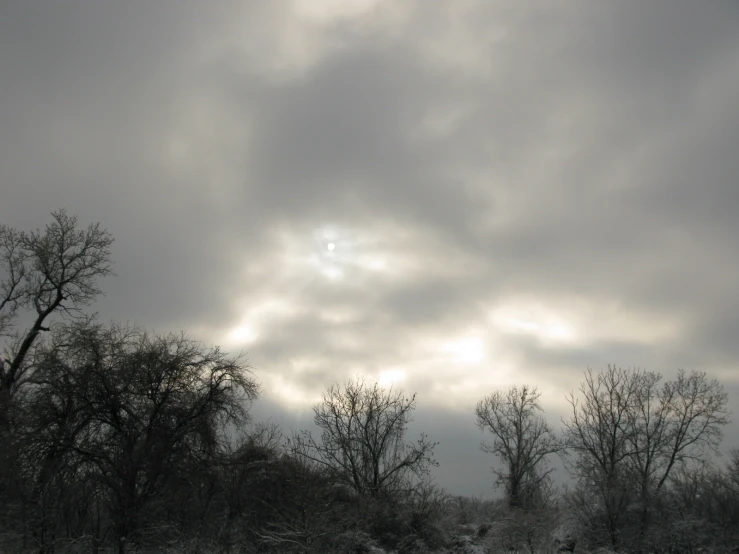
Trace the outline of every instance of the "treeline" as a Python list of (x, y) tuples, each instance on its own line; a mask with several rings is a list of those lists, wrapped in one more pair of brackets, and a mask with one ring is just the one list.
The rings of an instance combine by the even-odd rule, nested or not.
[[(436, 444), (424, 435), (412, 441), (406, 431), (416, 405), (416, 397), (361, 381), (331, 386), (313, 412), (319, 435), (304, 431), (286, 437), (278, 427), (250, 421), (249, 408), (258, 396), (258, 383), (244, 360), (207, 347), (182, 334), (158, 336), (132, 326), (100, 324), (83, 311), (101, 292), (97, 281), (110, 273), (111, 235), (97, 224), (80, 230), (75, 218), (60, 210), (44, 230), (22, 232), (0, 224), (0, 332), (5, 346), (0, 365), (0, 552), (72, 553), (179, 552), (205, 553), (280, 552), (322, 553), (341, 552), (464, 552), (476, 545), (489, 551), (541, 552), (606, 549), (622, 552), (694, 552), (701, 548), (725, 552), (739, 544), (739, 452), (723, 467), (715, 462), (723, 427), (728, 424), (727, 397), (721, 384), (702, 373), (680, 373), (670, 382), (651, 372), (610, 367), (599, 373), (587, 372), (579, 390), (568, 398), (572, 413), (557, 431), (544, 418), (537, 389), (524, 386), (494, 392), (476, 405), (477, 424), (492, 438), (481, 447), (496, 457), (497, 483), (505, 493), (503, 502), (449, 497), (429, 480)], [(552, 456), (562, 457), (575, 485), (556, 491), (549, 464)]]
[[(578, 543), (588, 551), (603, 547), (618, 552), (695, 552), (704, 547), (715, 553), (739, 548), (739, 451), (734, 451), (727, 466), (716, 466), (723, 429), (729, 422), (728, 397), (719, 381), (709, 379), (705, 373), (679, 371), (675, 380), (666, 381), (657, 373), (635, 369), (627, 370), (611, 366), (598, 374), (588, 370), (578, 391), (569, 395), (570, 414), (557, 433), (543, 417), (538, 390), (524, 386), (496, 392), (480, 401), (476, 408), (477, 424), (493, 436), (493, 443), (483, 443), (482, 449), (498, 457), (497, 484), (503, 488), (509, 509), (527, 523), (514, 542), (526, 544), (528, 552), (543, 548), (540, 536), (533, 536), (531, 531), (557, 511), (553, 524), (561, 549), (574, 548)], [(558, 453), (575, 484), (555, 495), (547, 458)]]

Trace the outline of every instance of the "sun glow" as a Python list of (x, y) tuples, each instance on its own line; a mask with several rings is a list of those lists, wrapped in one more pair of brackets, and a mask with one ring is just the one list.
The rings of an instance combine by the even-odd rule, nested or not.
[(445, 352), (451, 354), (454, 361), (467, 364), (478, 364), (482, 362), (485, 356), (485, 349), (482, 340), (478, 337), (464, 337), (445, 344), (442, 349)]
[(389, 370), (382, 371), (379, 375), (378, 382), (380, 386), (386, 388), (391, 386), (398, 382), (405, 380), (406, 376), (406, 372), (401, 369), (387, 369)]
[(339, 281), (344, 277), (344, 273), (341, 269), (337, 267), (329, 266), (330, 267), (325, 267), (321, 269), (321, 273), (331, 281)]
[(229, 342), (241, 344), (254, 342), (257, 338), (257, 334), (253, 328), (249, 325), (242, 325), (232, 330), (228, 335), (228, 340)]

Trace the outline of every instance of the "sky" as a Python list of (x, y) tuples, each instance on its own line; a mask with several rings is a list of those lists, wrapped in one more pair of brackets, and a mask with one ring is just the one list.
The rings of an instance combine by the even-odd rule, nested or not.
[[(512, 385), (538, 386), (547, 416), (557, 428), (567, 409), (565, 393), (578, 387), (586, 368), (638, 367), (673, 376), (678, 369), (705, 371), (725, 384), (733, 413), (739, 413), (739, 3), (732, 1), (657, 0), (616, 2), (515, 0), (213, 0), (0, 0), (0, 222), (22, 229), (44, 227), (52, 210), (65, 208), (84, 224), (99, 222), (116, 237), (112, 252), (116, 275), (100, 283), (107, 294), (93, 306), (102, 319), (133, 322), (159, 332), (185, 330), (203, 342), (246, 353), (263, 392), (252, 413), (291, 428), (310, 428), (311, 407), (331, 384), (359, 376), (418, 394), (413, 429), (438, 440), (436, 482), (454, 494), (493, 495), (492, 458), (480, 451), (473, 407), (483, 396)], [(739, 432), (728, 428), (723, 449), (739, 446)]]

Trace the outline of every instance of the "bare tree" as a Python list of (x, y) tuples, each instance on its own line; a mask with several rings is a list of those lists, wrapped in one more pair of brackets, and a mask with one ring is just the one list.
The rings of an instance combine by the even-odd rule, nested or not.
[[(579, 513), (586, 518), (594, 535), (605, 535), (613, 549), (621, 548), (623, 526), (627, 518), (627, 506), (632, 502), (638, 486), (634, 481), (634, 474), (629, 475), (633, 447), (638, 438), (634, 433), (637, 408), (641, 405), (636, 396), (641, 395), (643, 401), (650, 399), (657, 380), (640, 370), (629, 370), (609, 365), (606, 371), (595, 373), (589, 369), (585, 372), (585, 379), (580, 388), (580, 399), (571, 392), (567, 400), (572, 408), (572, 419), (564, 424), (568, 444), (577, 454), (575, 472), (578, 479), (578, 487), (570, 497)], [(659, 417), (646, 402), (643, 407), (650, 416)]]
[(202, 465), (214, 455), (223, 439), (219, 434), (225, 424), (244, 423), (248, 417), (248, 402), (256, 398), (257, 385), (240, 359), (229, 358), (217, 349), (208, 349), (182, 335), (152, 336), (136, 328), (79, 324), (56, 329), (52, 342), (44, 347), (29, 396), (31, 418), (27, 423), (26, 454), (39, 460), (34, 497), (38, 495), (62, 467), (78, 475), (82, 472), (100, 486), (119, 541), (119, 552), (123, 552), (126, 544), (140, 529), (142, 511), (187, 461)]
[[(7, 339), (3, 357), (0, 361), (0, 395), (10, 396), (20, 384), (28, 368), (27, 357), (39, 335), (48, 329), (49, 317), (56, 313), (69, 317), (80, 316), (80, 308), (88, 304), (103, 292), (96, 286), (99, 278), (110, 274), (110, 247), (113, 241), (112, 236), (98, 224), (92, 224), (83, 230), (78, 228), (76, 217), (68, 215), (64, 209), (52, 213), (52, 221), (43, 231), (22, 232), (0, 224), (0, 336)], [(15, 327), (20, 312), (33, 313), (30, 327), (23, 331)]]
[(481, 450), (499, 457), (503, 465), (503, 469), (493, 469), (498, 478), (498, 485), (504, 487), (510, 508), (528, 508), (535, 495), (542, 487), (552, 470), (547, 468), (547, 456), (563, 451), (563, 444), (554, 434), (552, 429), (543, 417), (538, 413), (542, 411), (539, 402), (540, 394), (537, 389), (525, 385), (520, 388), (513, 386), (505, 393), (497, 391), (478, 402), (475, 411), (478, 425), (482, 431), (487, 430), (495, 436), (492, 444), (482, 442)]
[[(52, 213), (52, 222), (43, 230), (24, 232), (0, 223), (0, 354), (0, 445), (0, 489), (6, 494), (7, 506), (25, 507), (23, 473), (17, 448), (17, 436), (13, 433), (20, 404), (14, 398), (22, 383), (27, 382), (34, 364), (33, 356), (40, 335), (48, 329), (55, 313), (66, 319), (82, 317), (80, 309), (102, 293), (96, 285), (98, 278), (110, 274), (110, 246), (113, 240), (110, 234), (97, 224), (91, 225), (85, 230), (77, 229), (77, 219), (60, 210)], [(23, 328), (23, 321), (28, 321), (28, 328)]]
[(330, 469), (335, 477), (361, 495), (376, 496), (383, 493), (393, 493), (407, 488), (409, 476), (422, 477), (427, 474), (430, 466), (437, 465), (432, 456), (436, 443), (431, 443), (423, 433), (416, 443), (407, 443), (405, 436), (412, 412), (415, 408), (415, 395), (406, 398), (402, 391), (384, 390), (376, 383), (370, 387), (362, 381), (350, 381), (343, 389), (338, 385), (331, 386), (323, 396), (322, 402), (314, 407), (314, 422), (322, 431), (321, 439), (317, 440), (307, 431), (297, 434), (292, 441), (293, 450), (298, 456), (312, 460)]
[(663, 526), (664, 543), (668, 541), (682, 552), (697, 552), (701, 551), (722, 552), (731, 552), (739, 542), (739, 454), (735, 450), (731, 458), (726, 464), (717, 466), (709, 463), (678, 467), (671, 475), (669, 487), (666, 491), (667, 500), (661, 508), (672, 516), (671, 526)]
[(709, 380), (704, 372), (694, 371), (687, 375), (681, 369), (675, 380), (665, 383), (660, 398), (661, 404), (666, 406), (669, 415), (666, 419), (663, 432), (660, 436), (665, 443), (664, 453), (657, 463), (659, 467), (657, 489), (662, 488), (676, 464), (688, 460), (703, 460), (710, 452), (717, 453), (722, 437), (722, 427), (729, 423), (728, 396), (719, 382), (714, 379)]
[(627, 512), (626, 507), (636, 501), (641, 506), (640, 537), (645, 537), (649, 527), (653, 496), (663, 488), (675, 467), (692, 460), (703, 461), (711, 451), (716, 451), (722, 437), (721, 428), (729, 422), (726, 406), (728, 398), (719, 382), (708, 379), (705, 373), (679, 371), (676, 379), (659, 386), (662, 376), (653, 372), (630, 370), (609, 366), (607, 370), (596, 375), (587, 370), (579, 399), (571, 393), (568, 399), (573, 411), (570, 421), (564, 423), (569, 446), (578, 453), (576, 472), (582, 486), (595, 493), (604, 516), (611, 545), (618, 549)]

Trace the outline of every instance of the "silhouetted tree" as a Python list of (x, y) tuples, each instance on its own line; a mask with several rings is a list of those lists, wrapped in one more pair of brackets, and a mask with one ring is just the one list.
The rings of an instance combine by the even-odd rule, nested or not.
[(217, 349), (208, 349), (182, 335), (151, 336), (141, 330), (124, 327), (83, 324), (66, 326), (56, 331), (52, 342), (39, 353), (29, 404), (33, 418), (29, 423), (26, 451), (34, 453), (41, 460), (34, 491), (36, 499), (61, 469), (78, 476), (83, 473), (99, 485), (121, 554), (143, 525), (141, 515), (151, 500), (164, 490), (166, 483), (191, 461), (204, 463), (216, 454), (223, 426), (230, 423), (241, 424), (247, 420), (247, 403), (257, 396), (257, 386), (241, 360), (227, 357)]
[(540, 394), (536, 388), (532, 389), (525, 385), (520, 388), (513, 386), (505, 393), (497, 391), (478, 402), (475, 412), (479, 429), (489, 431), (495, 437), (491, 445), (484, 442), (480, 445), (483, 451), (496, 455), (501, 460), (503, 468), (494, 470), (499, 486), (504, 487), (510, 508), (530, 508), (533, 502), (541, 502), (542, 498), (537, 498), (537, 493), (546, 490), (546, 483), (552, 470), (547, 468), (547, 456), (563, 451), (563, 443), (554, 434), (553, 430), (540, 414), (542, 410), (539, 403)]
[[(0, 361), (0, 392), (9, 395), (19, 386), (28, 368), (27, 357), (40, 333), (49, 330), (47, 322), (52, 314), (59, 313), (64, 316), (79, 316), (81, 307), (88, 304), (102, 293), (97, 284), (99, 278), (110, 274), (110, 247), (113, 241), (112, 236), (98, 224), (91, 224), (86, 230), (78, 229), (76, 217), (68, 215), (65, 210), (52, 212), (53, 221), (47, 225), (43, 233), (39, 230), (28, 232), (19, 231), (0, 224), (0, 276), (0, 336), (8, 339), (3, 357)], [(30, 311), (33, 315), (31, 326), (23, 332), (15, 326), (20, 311)]]
[(323, 396), (322, 402), (314, 407), (314, 422), (323, 432), (317, 441), (307, 430), (293, 437), (292, 450), (297, 456), (311, 460), (329, 469), (340, 482), (350, 487), (360, 495), (374, 496), (407, 490), (410, 476), (423, 477), (436, 462), (432, 457), (435, 443), (430, 442), (423, 433), (416, 443), (406, 443), (406, 430), (415, 406), (415, 395), (406, 398), (402, 391), (385, 390), (376, 383), (370, 387), (364, 381), (349, 381), (343, 388), (338, 385), (331, 386)]
[(709, 380), (704, 373), (679, 371), (676, 380), (666, 382), (660, 387), (661, 375), (640, 370), (627, 370), (609, 366), (606, 371), (596, 374), (587, 370), (579, 399), (572, 394), (567, 398), (572, 408), (572, 418), (564, 424), (569, 445), (579, 455), (574, 469), (581, 489), (575, 496), (582, 509), (589, 508), (591, 515), (601, 513), (610, 545), (615, 549), (622, 547), (624, 531), (634, 516), (634, 506), (638, 507), (638, 528), (629, 533), (630, 540), (643, 544), (647, 539), (655, 496), (664, 488), (674, 468), (691, 461), (704, 461), (719, 445), (722, 427), (728, 423), (727, 396), (722, 387), (716, 380)]
[[(110, 273), (110, 249), (113, 237), (97, 223), (82, 229), (78, 228), (77, 219), (61, 210), (52, 213), (52, 220), (44, 230), (22, 231), (0, 224), (0, 344), (2, 348), (0, 355), (0, 494), (4, 498), (0, 505), (0, 516), (9, 528), (23, 529), (25, 525), (15, 525), (15, 520), (25, 521), (28, 464), (22, 465), (21, 454), (18, 450), (18, 437), (14, 431), (17, 426), (16, 418), (21, 417), (20, 401), (16, 398), (21, 387), (32, 375), (35, 362), (35, 351), (42, 333), (48, 331), (55, 316), (66, 320), (82, 318), (81, 308), (101, 294), (96, 281)], [(29, 319), (30, 325), (24, 329), (19, 322)]]

